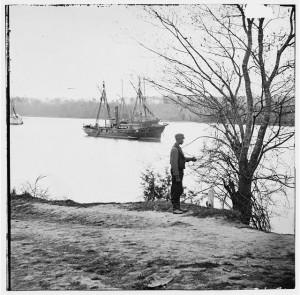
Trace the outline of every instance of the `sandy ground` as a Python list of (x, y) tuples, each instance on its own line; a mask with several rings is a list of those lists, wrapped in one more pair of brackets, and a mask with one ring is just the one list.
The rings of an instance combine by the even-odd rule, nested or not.
[(60, 206), (47, 203), (12, 200), (11, 223), (11, 290), (125, 290), (165, 289), (187, 290), (260, 289), (295, 288), (295, 236), (261, 232), (244, 226), (237, 222), (230, 222), (222, 218), (198, 218), (190, 215), (191, 211), (183, 215), (175, 215), (169, 212), (147, 211), (133, 211), (131, 204), (102, 204), (85, 207), (80, 206), (76, 207)]

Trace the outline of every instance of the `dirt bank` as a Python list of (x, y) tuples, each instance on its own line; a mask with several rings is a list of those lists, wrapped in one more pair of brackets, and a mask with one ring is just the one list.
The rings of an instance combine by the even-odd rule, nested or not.
[(295, 236), (261, 232), (244, 226), (238, 222), (230, 221), (227, 216), (215, 214), (210, 218), (206, 208), (198, 208), (198, 215), (192, 209), (184, 215), (173, 215), (169, 210), (169, 203), (156, 203), (150, 211), (144, 210), (146, 205), (142, 203), (120, 204), (100, 204), (82, 205), (73, 203), (43, 202), (30, 198), (12, 197), (11, 202), (11, 290), (109, 290), (113, 289), (130, 290), (159, 289), (211, 290), (226, 289), (258, 289), (294, 288), (295, 268)]

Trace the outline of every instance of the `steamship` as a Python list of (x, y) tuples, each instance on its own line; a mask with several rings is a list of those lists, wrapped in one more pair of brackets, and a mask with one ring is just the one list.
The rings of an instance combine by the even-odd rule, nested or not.
[[(89, 136), (98, 137), (135, 140), (148, 141), (161, 141), (161, 135), (168, 124), (160, 122), (160, 119), (155, 116), (146, 104), (146, 99), (141, 90), (140, 80), (137, 92), (137, 96), (131, 118), (129, 120), (122, 117), (123, 113), (119, 112), (119, 107), (116, 105), (114, 112), (114, 117), (113, 119), (110, 113), (110, 108), (107, 100), (105, 88), (104, 82), (95, 124), (84, 125), (83, 128), (84, 132)], [(100, 112), (103, 105), (107, 111), (109, 119), (104, 121), (104, 124), (100, 125), (99, 120)]]

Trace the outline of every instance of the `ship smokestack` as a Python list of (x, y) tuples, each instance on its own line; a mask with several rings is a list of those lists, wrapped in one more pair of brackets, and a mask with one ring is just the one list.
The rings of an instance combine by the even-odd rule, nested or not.
[(115, 106), (115, 122), (116, 126), (119, 126), (119, 117), (118, 106)]

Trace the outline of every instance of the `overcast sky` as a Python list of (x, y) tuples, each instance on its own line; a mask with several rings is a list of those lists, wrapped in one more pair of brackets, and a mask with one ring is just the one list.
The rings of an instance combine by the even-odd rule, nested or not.
[[(11, 31), (10, 37), (11, 77), (10, 89), (12, 96), (22, 96), (38, 98), (82, 98), (89, 99), (93, 97), (98, 97), (99, 93), (96, 84), (102, 87), (102, 81), (105, 80), (107, 93), (110, 99), (117, 99), (122, 93), (122, 81), (124, 97), (135, 96), (135, 92), (130, 82), (137, 84), (139, 76), (155, 74), (158, 70), (154, 55), (138, 44), (137, 40), (141, 41), (155, 39), (156, 33), (152, 25), (142, 20), (141, 15), (142, 6), (128, 8), (124, 5), (100, 6), (93, 5), (89, 6), (78, 5), (74, 6), (49, 6), (18, 5), (10, 7), (10, 20), (9, 24)], [(146, 92), (150, 95), (155, 94), (150, 88), (146, 87)]]
[[(104, 80), (109, 101), (117, 99), (122, 95), (122, 79), (123, 81), (123, 96), (133, 98), (136, 94), (130, 82), (137, 86), (139, 76), (159, 79), (162, 70), (159, 58), (137, 43), (139, 41), (153, 48), (162, 40), (166, 41), (162, 31), (144, 20), (145, 13), (142, 6), (108, 5), (104, 6), (94, 5), (57, 6), (45, 5), (27, 5), (9, 6), (9, 26), (11, 31), (9, 43), (11, 63), (10, 68), (10, 86), (11, 96), (17, 96), (37, 98), (67, 98), (76, 99), (80, 98), (89, 99), (99, 97), (97, 84), (101, 87)], [(146, 86), (146, 95), (159, 95), (150, 86)], [(257, 13), (255, 6), (252, 11)]]

